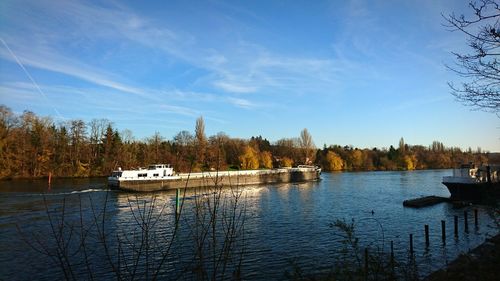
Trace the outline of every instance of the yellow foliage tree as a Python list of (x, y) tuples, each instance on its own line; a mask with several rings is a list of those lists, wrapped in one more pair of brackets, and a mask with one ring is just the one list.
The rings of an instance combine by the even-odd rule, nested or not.
[(260, 153), (260, 166), (267, 169), (272, 169), (273, 167), (272, 154), (268, 151), (264, 151)]
[(336, 153), (332, 151), (328, 151), (327, 155), (326, 156), (326, 166), (325, 168), (330, 171), (339, 171), (343, 169), (344, 167), (344, 162), (342, 158)]
[(87, 177), (89, 176), (90, 168), (88, 163), (83, 163), (79, 161), (77, 161), (76, 165), (77, 169), (76, 173), (72, 176), (79, 177)]
[(356, 149), (352, 151), (351, 158), (353, 169), (358, 170), (362, 168), (363, 164), (363, 155), (362, 151)]
[(404, 163), (404, 166), (406, 170), (415, 170), (415, 169), (417, 165), (417, 160), (415, 156), (413, 155), (405, 155), (403, 159)]
[(243, 169), (257, 169), (259, 166), (259, 162), (258, 155), (254, 148), (251, 147), (247, 145), (244, 149), (244, 153), (238, 157), (240, 161)]
[(287, 157), (283, 157), (281, 160), (281, 163), (283, 167), (292, 167), (293, 163), (293, 160)]

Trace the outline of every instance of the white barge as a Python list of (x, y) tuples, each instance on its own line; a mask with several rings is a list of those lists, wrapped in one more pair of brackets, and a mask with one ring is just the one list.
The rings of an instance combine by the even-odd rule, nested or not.
[(302, 165), (295, 168), (287, 168), (256, 170), (218, 171), (190, 173), (176, 173), (170, 164), (156, 164), (150, 165), (147, 169), (127, 170), (120, 170), (114, 171), (108, 179), (108, 185), (112, 188), (128, 191), (147, 192), (182, 188), (207, 187), (216, 185), (221, 186), (236, 186), (266, 184), (295, 182), (314, 181), (319, 179), (321, 172), (320, 167)]
[(458, 168), (453, 170), (453, 176), (444, 176), (442, 182), (448, 189), (451, 195), (451, 200), (484, 200), (490, 198), (500, 197), (500, 165), (489, 165), (476, 167), (472, 162), (468, 164), (463, 164)]

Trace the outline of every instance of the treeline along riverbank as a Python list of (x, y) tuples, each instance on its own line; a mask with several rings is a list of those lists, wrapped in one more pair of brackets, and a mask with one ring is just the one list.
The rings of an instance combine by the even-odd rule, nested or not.
[(177, 171), (183, 172), (216, 169), (251, 169), (281, 167), (302, 164), (314, 164), (322, 166), (323, 170), (332, 171), (406, 170), (451, 168), (459, 163), (468, 162), (485, 163), (492, 160), (492, 155), (479, 149), (463, 151), (459, 148), (447, 147), (441, 142), (435, 141), (429, 146), (406, 144), (402, 137), (396, 147), (382, 148), (355, 148), (351, 146), (324, 145), (322, 149), (317, 149), (307, 129), (302, 130), (298, 138), (284, 138), (271, 142), (261, 136), (244, 139), (231, 137), (223, 132), (207, 137), (205, 133), (205, 124), (202, 117), (197, 119), (194, 134), (186, 130), (178, 132), (172, 139), (167, 139), (157, 132), (153, 136), (140, 140), (134, 138), (130, 130), (118, 131), (108, 119), (95, 119), (89, 122), (81, 120), (72, 120), (56, 123), (49, 117), (38, 116), (32, 112), (26, 111), (21, 114), (15, 114), (6, 106), (0, 104), (0, 179), (11, 178), (30, 178), (43, 177), (50, 174), (55, 177), (76, 177), (105, 176), (118, 167), (127, 168), (145, 166), (151, 163), (171, 163)]

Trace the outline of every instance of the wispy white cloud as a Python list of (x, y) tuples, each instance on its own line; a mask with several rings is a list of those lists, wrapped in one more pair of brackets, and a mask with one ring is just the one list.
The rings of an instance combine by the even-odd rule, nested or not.
[[(20, 41), (18, 36), (7, 36), (6, 40), (12, 41), (13, 48), (27, 65), (72, 76), (108, 88), (153, 99), (163, 91), (134, 86), (118, 75), (103, 69), (90, 61), (81, 61), (77, 57), (59, 50), (61, 44), (77, 44), (83, 40), (88, 44), (97, 44), (102, 41), (117, 42), (124, 39), (129, 42), (147, 47), (152, 50), (164, 52), (167, 57), (182, 61), (194, 67), (206, 70), (205, 83), (228, 94), (256, 93), (267, 92), (274, 90), (279, 93), (294, 94), (327, 88), (331, 89), (342, 80), (341, 74), (349, 70), (343, 61), (321, 58), (284, 56), (254, 42), (240, 41), (226, 48), (217, 45), (213, 46), (206, 45), (192, 34), (182, 30), (170, 28), (163, 22), (141, 16), (125, 7), (114, 4), (98, 5), (86, 2), (70, 1), (55, 4), (51, 1), (41, 2), (37, 6), (50, 18), (63, 18), (71, 29), (55, 34), (38, 26), (44, 24), (35, 20), (24, 24), (37, 35), (28, 39), (32, 41), (27, 49), (26, 38)], [(3, 59), (10, 59), (6, 52), (0, 52)]]
[[(62, 85), (40, 85), (48, 96), (46, 100), (39, 96), (35, 88), (32, 84), (23, 82), (5, 82), (0, 84), (0, 90), (3, 94), (3, 98), (10, 101), (18, 101), (26, 103), (48, 103), (62, 112), (67, 112), (70, 107), (71, 111), (82, 112), (93, 110), (101, 111), (113, 114), (117, 120), (149, 119), (154, 120), (165, 113), (170, 114), (174, 113), (182, 116), (195, 117), (201, 115), (202, 111), (190, 107), (174, 105), (173, 103), (180, 100), (186, 100), (187, 97), (192, 97), (198, 94), (190, 92), (184, 94), (179, 90), (172, 91), (171, 98), (172, 104), (160, 103), (153, 103), (146, 101), (139, 97), (138, 99), (126, 99), (120, 98), (123, 94), (117, 90), (105, 90), (98, 88), (81, 88)], [(164, 120), (162, 121), (175, 122), (175, 120)], [(66, 99), (67, 95), (71, 95), (71, 99)], [(72, 118), (72, 116), (66, 116), (65, 117)]]
[(253, 103), (246, 99), (230, 97), (229, 96), (228, 101), (231, 103), (241, 108), (250, 109), (257, 107), (258, 106), (254, 103)]
[(224, 55), (220, 54), (212, 54), (205, 59), (208, 64), (211, 64), (216, 66), (220, 66), (228, 62), (227, 58)]
[[(127, 85), (116, 81), (111, 78), (112, 74), (105, 74), (102, 70), (90, 66), (77, 60), (58, 55), (54, 50), (43, 48), (28, 48), (21, 45), (13, 40), (10, 42), (11, 48), (21, 62), (22, 64), (63, 74), (75, 77), (94, 84), (110, 88), (124, 92), (140, 95), (145, 95), (144, 91), (138, 88)], [(15, 62), (15, 58), (5, 49), (0, 49), (0, 56), (1, 58)]]
[[(322, 58), (298, 56), (285, 56), (271, 52), (262, 46), (251, 44), (243, 44), (244, 51), (237, 52), (238, 55), (233, 59), (229, 59), (223, 66), (210, 68), (214, 74), (212, 84), (217, 88), (229, 93), (234, 93), (238, 94), (247, 93), (251, 93), (260, 94), (273, 92), (278, 95), (282, 94), (286, 94), (287, 96), (306, 93), (317, 93), (326, 88), (330, 90), (335, 90), (347, 73), (353, 71), (353, 66), (348, 65), (347, 61), (333, 58)], [(225, 58), (231, 56), (225, 54)]]
[[(79, 3), (68, 6), (68, 14), (81, 13), (81, 22), (93, 32), (94, 36), (102, 37), (107, 36), (114, 31), (131, 41), (158, 50), (165, 52), (169, 55), (186, 62), (196, 67), (208, 70), (212, 73), (212, 84), (217, 88), (229, 93), (253, 93), (266, 88), (275, 87), (289, 93), (295, 92), (298, 85), (303, 84), (307, 87), (312, 84), (336, 82), (337, 73), (343, 70), (339, 67), (334, 67), (335, 62), (328, 59), (285, 57), (274, 53), (265, 47), (254, 42), (239, 41), (236, 45), (230, 45), (228, 49), (224, 49), (217, 45), (213, 46), (206, 45), (200, 41), (192, 34), (178, 29), (174, 31), (162, 23), (149, 19), (144, 18), (124, 8), (113, 7), (112, 9)], [(87, 20), (95, 16), (99, 18), (99, 27), (93, 26), (97, 23)]]
[(194, 110), (190, 108), (179, 106), (163, 104), (159, 105), (159, 107), (162, 111), (172, 113), (193, 117), (201, 115), (200, 111)]
[(179, 89), (167, 90), (160, 90), (156, 91), (157, 93), (167, 97), (170, 99), (179, 101), (179, 100), (183, 101), (187, 101), (208, 102), (214, 102), (218, 101), (219, 98), (215, 95), (211, 93), (191, 91), (184, 91)]
[[(188, 99), (224, 102), (238, 107), (256, 108), (250, 97), (243, 99), (228, 99), (225, 95), (242, 94), (264, 94), (272, 92), (287, 96), (312, 92), (317, 93), (329, 88), (329, 93), (335, 92), (336, 88), (348, 73), (358, 74), (367, 68), (353, 62), (348, 58), (329, 58), (284, 55), (257, 43), (240, 40), (225, 47), (217, 45), (213, 46), (207, 45), (185, 30), (171, 28), (164, 22), (142, 16), (122, 5), (114, 3), (104, 5), (75, 1), (65, 1), (57, 4), (51, 1), (42, 1), (36, 4), (49, 18), (61, 18), (68, 23), (68, 30), (63, 29), (58, 33), (39, 27), (44, 24), (41, 17), (22, 24), (36, 36), (21, 37), (5, 32), (0, 33), (6, 40), (11, 42), (13, 49), (24, 63), (30, 66), (64, 74), (104, 87), (145, 98), (158, 102), (162, 98), (169, 97), (170, 101)], [(68, 44), (77, 48), (86, 44), (99, 46), (100, 42), (123, 42), (147, 47), (150, 50), (162, 52), (167, 60), (180, 61), (187, 64), (191, 67), (205, 70), (199, 79), (206, 86), (210, 86), (222, 93), (217, 96), (213, 94), (205, 94), (194, 91), (153, 89), (142, 86), (140, 81), (134, 81), (133, 77), (124, 78), (103, 65), (92, 60), (84, 60), (67, 49), (61, 50), (61, 45)], [(180, 104), (169, 109), (184, 114), (189, 111), (183, 110)], [(0, 56), (4, 59), (12, 60), (4, 50), (0, 50)]]
[[(431, 97), (406, 100), (402, 102), (398, 105), (394, 107), (393, 106), (393, 110), (398, 111), (402, 111), (415, 108), (419, 108), (433, 104), (438, 103), (445, 101), (449, 102), (452, 98), (448, 95), (440, 95), (442, 96), (437, 96)], [(412, 94), (408, 96), (414, 96), (416, 95)]]
[[(32, 31), (36, 36), (28, 38), (6, 33), (1, 35), (10, 45), (23, 64), (28, 66), (68, 75), (94, 84), (122, 92), (136, 95), (153, 100), (158, 100), (158, 96), (166, 96), (175, 100), (194, 98), (198, 100), (212, 101), (216, 99), (212, 94), (201, 93), (192, 91), (151, 89), (131, 85), (125, 82), (123, 78), (114, 73), (92, 65), (92, 61), (83, 61), (77, 56), (59, 51), (60, 45), (71, 41), (67, 37), (71, 37), (76, 35), (75, 40), (81, 40), (82, 34), (90, 43), (102, 40), (125, 39), (156, 50), (160, 50), (171, 56), (188, 62), (194, 66), (204, 68), (214, 72), (218, 76), (225, 76), (230, 72), (219, 68), (228, 61), (223, 55), (210, 49), (205, 50), (203, 46), (186, 47), (192, 44), (194, 37), (181, 31), (174, 32), (169, 29), (150, 20), (145, 19), (122, 7), (100, 7), (92, 4), (75, 1), (67, 1), (62, 3), (58, 3), (57, 8), (43, 10), (54, 18), (64, 18), (72, 27), (71, 35), (66, 32), (55, 33), (39, 27), (41, 23), (35, 20), (23, 23), (25, 28)], [(244, 86), (234, 81), (219, 81), (212, 82), (216, 87), (225, 91), (233, 93), (254, 92), (257, 88), (250, 86)], [(13, 62), (14, 58), (5, 50), (0, 48), (0, 57)], [(44, 3), (49, 7), (55, 4), (50, 1)], [(228, 101), (223, 98), (218, 101)], [(210, 55), (203, 57), (205, 53)], [(31, 41), (28, 46), (27, 40)]]
[(258, 89), (257, 88), (252, 86), (248, 86), (236, 83), (232, 81), (224, 81), (220, 80), (218, 81), (214, 81), (213, 83), (216, 87), (228, 92), (235, 93), (250, 93), (254, 92)]
[(38, 94), (34, 88), (30, 85), (30, 87), (29, 88), (25, 87), (18, 87), (14, 85), (9, 85), (4, 84), (0, 85), (0, 91), (2, 94), (2, 102), (10, 101), (15, 100), (23, 100), (27, 102), (38, 102), (43, 101), (42, 97), (38, 95)]

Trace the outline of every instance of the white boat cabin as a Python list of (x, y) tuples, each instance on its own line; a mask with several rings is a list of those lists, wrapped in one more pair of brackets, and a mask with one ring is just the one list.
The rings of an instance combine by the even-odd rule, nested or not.
[(145, 179), (151, 179), (166, 178), (174, 176), (174, 171), (170, 164), (155, 164), (153, 165), (149, 165), (147, 169), (141, 168), (137, 170), (122, 170), (119, 167), (118, 171), (113, 171), (110, 178), (123, 179), (132, 180), (136, 179), (140, 180)]
[(477, 167), (472, 163), (467, 164), (462, 164), (459, 168), (453, 169), (453, 176), (448, 176), (443, 178), (443, 182), (456, 183), (474, 183), (495, 182), (499, 182), (499, 173), (500, 167), (496, 165), (490, 165)]

